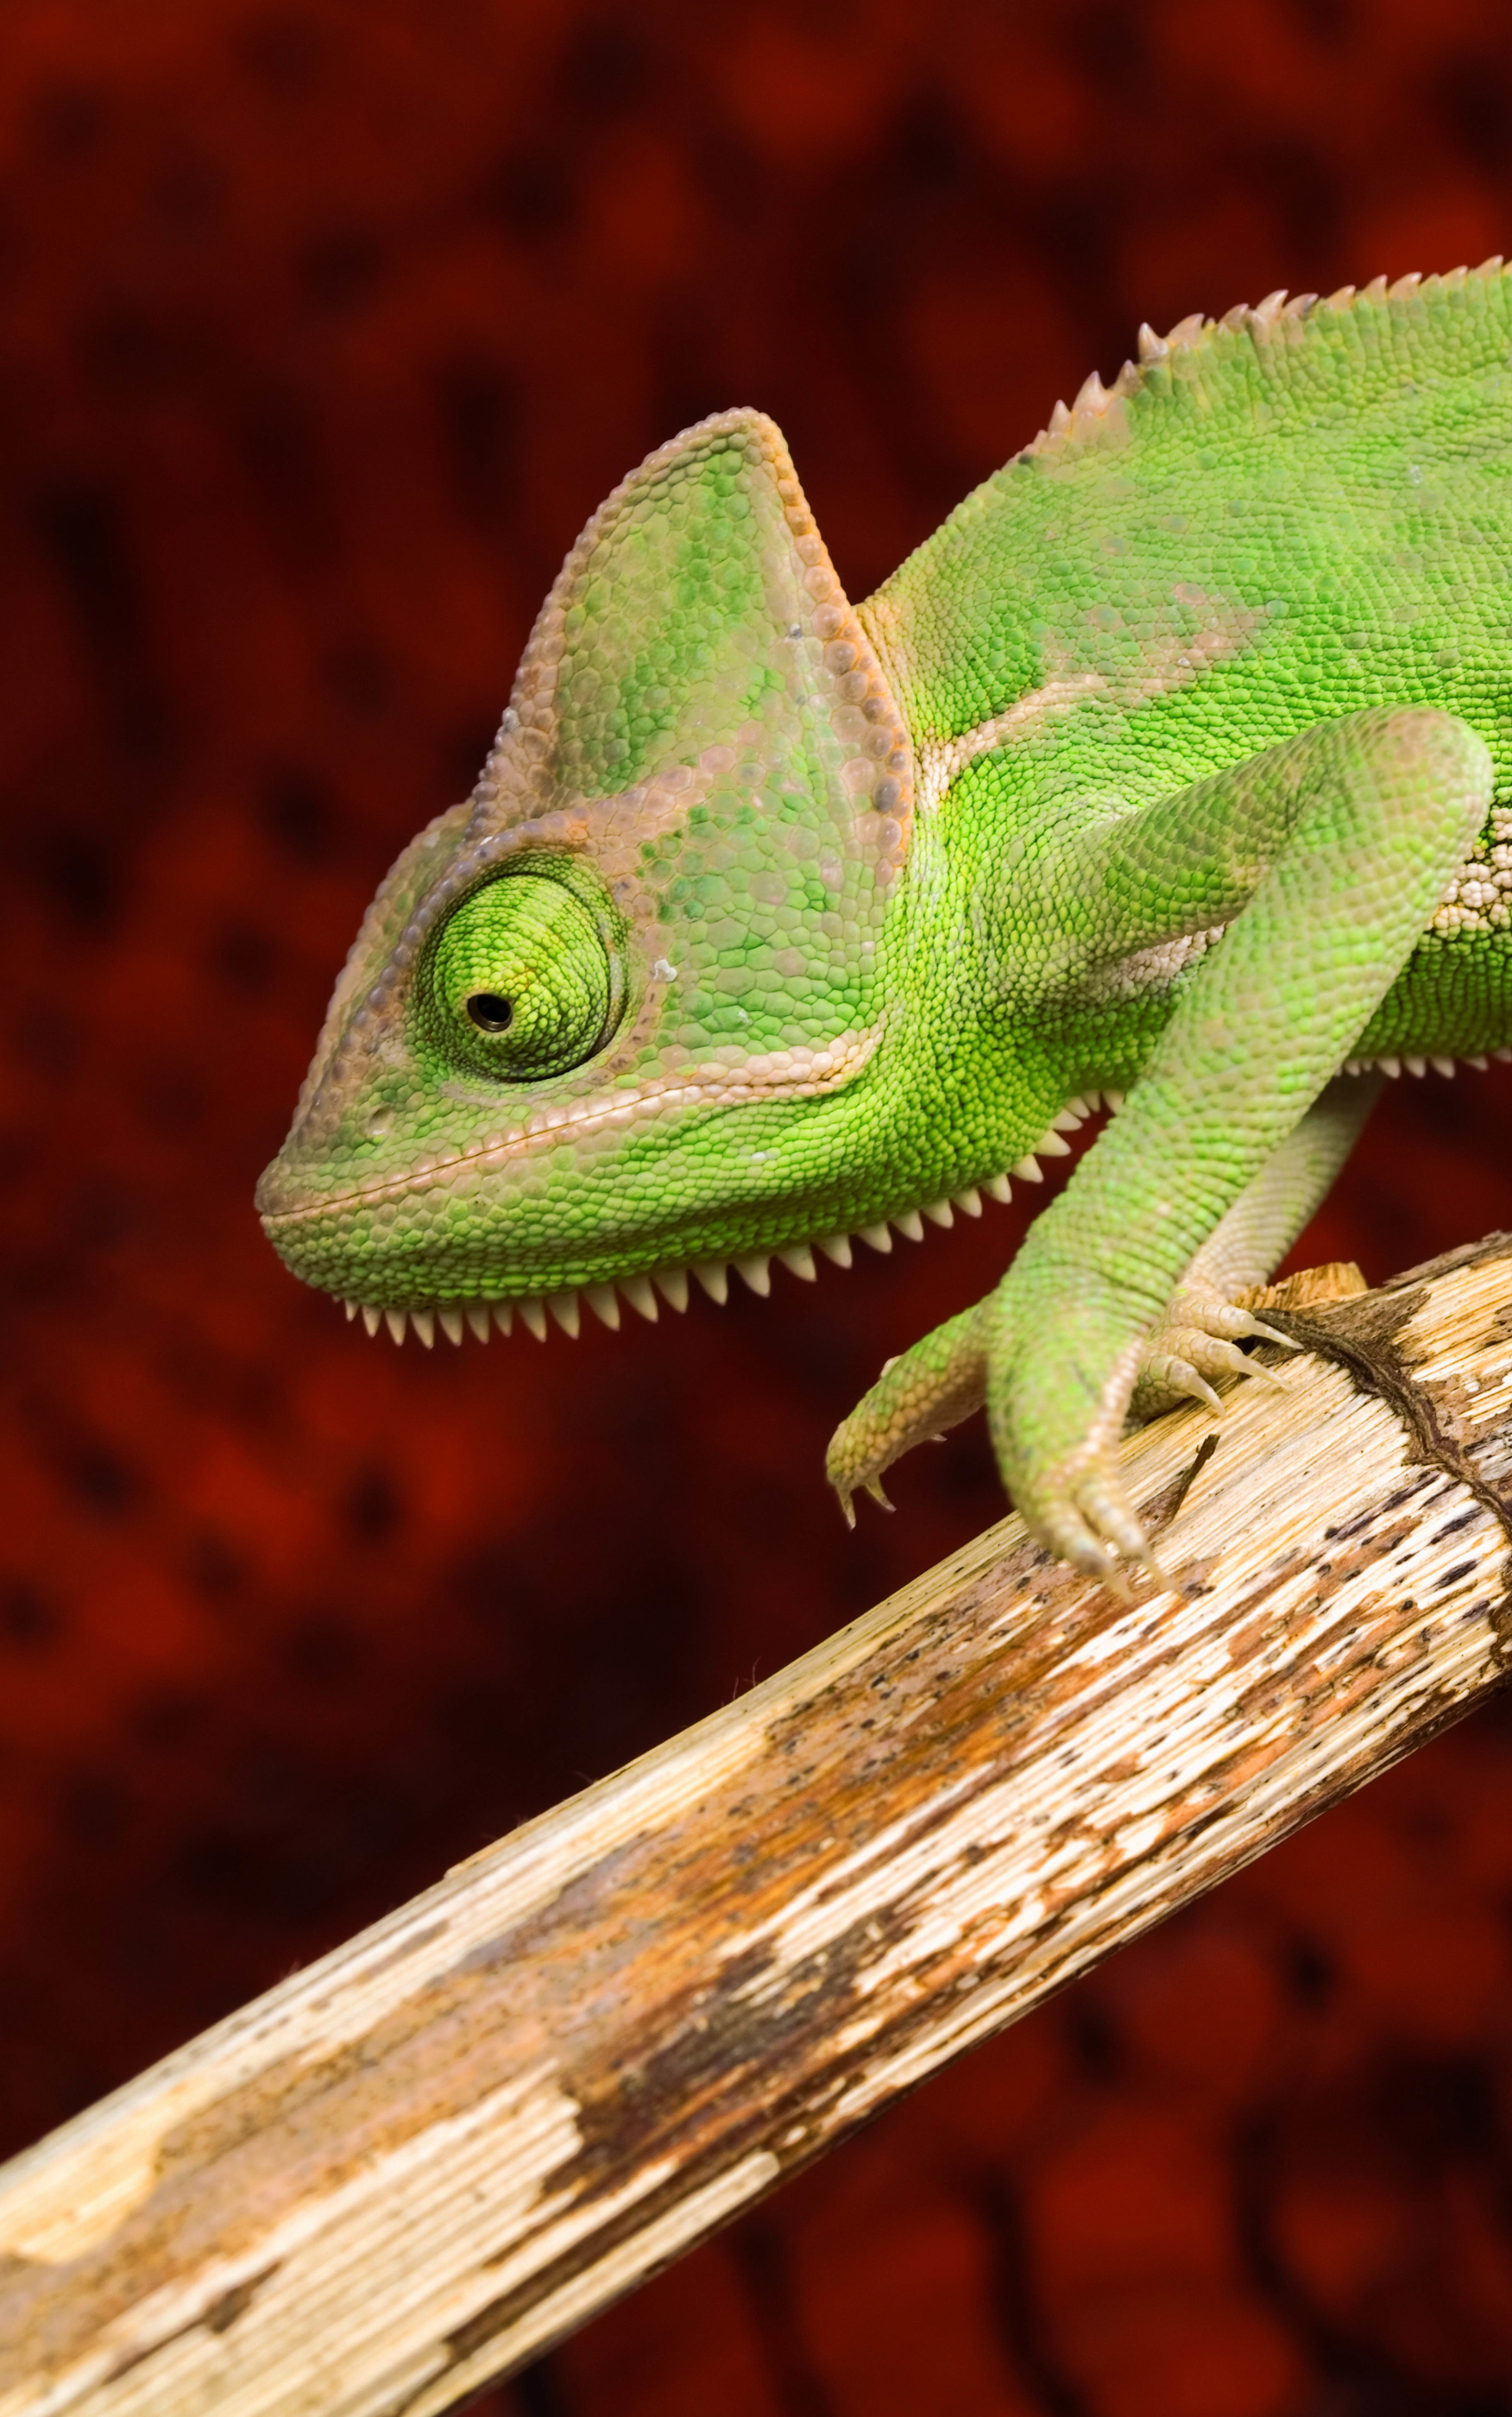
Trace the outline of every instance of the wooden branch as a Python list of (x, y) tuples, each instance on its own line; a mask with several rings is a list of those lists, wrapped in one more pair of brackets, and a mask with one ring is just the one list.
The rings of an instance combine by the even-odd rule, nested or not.
[(1172, 1583), (1125, 1600), (1044, 1560), (1011, 1519), (735, 1704), (471, 1860), (419, 1899), (245, 2009), (14, 2163), (0, 2179), (0, 2410), (5, 2417), (430, 2416), (525, 2360), (703, 2237), (898, 2095), (1444, 1726), (1501, 1680), (1509, 1529), (1498, 1489), (1512, 1463), (1512, 1238), (1502, 1237), (1297, 1322), (1321, 1350), (1232, 1391), (1218, 1421), (1183, 1410), (1126, 1444), (1127, 1472)]

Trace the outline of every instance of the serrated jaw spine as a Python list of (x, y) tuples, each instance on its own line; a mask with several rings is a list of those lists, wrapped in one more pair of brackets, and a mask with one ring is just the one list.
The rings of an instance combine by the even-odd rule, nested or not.
[(658, 1297), (676, 1313), (687, 1312), (692, 1280), (719, 1306), (728, 1300), (731, 1269), (759, 1297), (769, 1297), (774, 1260), (805, 1284), (817, 1280), (816, 1251), (842, 1269), (854, 1266), (853, 1241), (858, 1239), (882, 1254), (892, 1252), (895, 1234), (916, 1242), (925, 1239), (926, 1222), (944, 1230), (953, 1225), (957, 1212), (972, 1219), (981, 1218), (985, 1197), (1005, 1205), (1011, 1198), (1010, 1176), (1035, 1184), (1044, 1181), (1039, 1158), (1069, 1155), (1066, 1134), (1076, 1132), (1103, 1101), (1111, 1111), (1122, 1105), (1122, 1093), (1076, 1094), (1056, 1115), (1037, 1144), (1009, 1170), (850, 1234), (837, 1233), (732, 1261), (675, 1265), (624, 1278), (507, 1301), (473, 1300), (404, 1310), (381, 1308), (353, 1300), (342, 1302), (348, 1321), (359, 1316), (370, 1338), (385, 1328), (398, 1345), (412, 1328), (425, 1348), (433, 1348), (437, 1331), (456, 1346), (467, 1332), (486, 1344), (494, 1326), (507, 1337), (516, 1316), (537, 1340), (546, 1342), (552, 1322), (573, 1340), (581, 1334), (582, 1303), (611, 1330), (620, 1330), (622, 1300), (650, 1323), (658, 1321)]

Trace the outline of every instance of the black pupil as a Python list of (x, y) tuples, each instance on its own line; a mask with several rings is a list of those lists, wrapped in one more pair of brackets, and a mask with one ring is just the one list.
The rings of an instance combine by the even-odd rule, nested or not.
[(486, 1033), (498, 1033), (507, 1029), (512, 1020), (513, 1011), (512, 1003), (508, 998), (496, 994), (482, 993), (470, 996), (466, 1002), (466, 1011), (476, 1026)]

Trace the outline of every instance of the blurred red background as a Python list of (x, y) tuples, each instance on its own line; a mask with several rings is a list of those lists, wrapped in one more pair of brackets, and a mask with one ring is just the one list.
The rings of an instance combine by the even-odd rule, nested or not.
[[(779, 418), (851, 594), (862, 596), (1096, 366), (1112, 375), (1140, 321), (1512, 251), (1512, 35), (1492, 0), (1230, 0), (1230, 5), (601, 7), (493, 0), (8, 0), (0, 26), (0, 732), (5, 1385), (0, 1571), (0, 2135), (16, 2148), (506, 1829), (765, 1675), (1000, 1513), (980, 1433), (898, 1472), (899, 1516), (845, 1534), (821, 1480), (823, 1441), (887, 1354), (986, 1288), (1022, 1232), (1017, 1205), (914, 1252), (612, 1337), (396, 1354), (281, 1273), (250, 1214), (251, 1182), (281, 1134), (333, 974), (378, 876), (413, 828), (471, 783), (538, 598), (587, 511), (649, 447), (709, 409), (748, 400)], [(489, 2401), (497, 2417), (1485, 2417), (1512, 2408), (1512, 1724), (1495, 1706), (946, 2076)], [(1506, 1070), (1398, 1087), (1296, 1259), (1354, 1255), (1375, 1278), (1512, 1218)]]

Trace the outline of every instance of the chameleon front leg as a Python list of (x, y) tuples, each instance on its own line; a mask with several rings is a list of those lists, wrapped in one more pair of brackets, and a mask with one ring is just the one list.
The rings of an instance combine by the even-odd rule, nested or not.
[(1369, 711), (1316, 729), (1072, 844), (1042, 872), (1051, 915), (1057, 884), (1109, 901), (1126, 934), (1176, 928), (1229, 927), (1196, 970), (1124, 1106), (1029, 1236), (985, 1316), (989, 1414), (1000, 1465), (1016, 1506), (1046, 1544), (1089, 1573), (1109, 1576), (1116, 1555), (1143, 1560), (1149, 1548), (1113, 1463), (1145, 1341), (1199, 1252), (1328, 1081), (1404, 964), (1489, 807), (1491, 761), (1480, 738), (1450, 714), (1419, 707)]
[(832, 1440), (828, 1470), (844, 1501), (915, 1442), (987, 1400), (1001, 1468), (1017, 1506), (1044, 1543), (1097, 1576), (1111, 1573), (1115, 1553), (1144, 1558), (1146, 1541), (1118, 1481), (1112, 1452), (1142, 1376), (1140, 1409), (1162, 1405), (1232, 1361), (1219, 1346), (1263, 1330), (1223, 1295), (1269, 1272), (1328, 1187), (1375, 1096), (1373, 1084), (1329, 1080), (1400, 969), (1487, 813), (1492, 772), (1484, 744), (1454, 717), (1423, 707), (1367, 712), (1320, 728), (1070, 844), (1040, 870), (1039, 920), (1087, 969), (1192, 930), (1229, 926), (1196, 971), (1123, 1109), (1036, 1224), (998, 1290), (897, 1361)]
[[(1258, 1374), (1260, 1365), (1238, 1350), (1239, 1341), (1259, 1335), (1287, 1342), (1234, 1302), (1234, 1295), (1267, 1279), (1328, 1192), (1383, 1086), (1381, 1075), (1367, 1075), (1331, 1082), (1222, 1218), (1186, 1270), (1162, 1316), (1142, 1347), (1129, 1411), (1134, 1420), (1152, 1418), (1189, 1395), (1218, 1408), (1212, 1378)], [(827, 1451), (826, 1472), (849, 1520), (854, 1494), (862, 1488), (885, 1502), (882, 1476), (899, 1458), (980, 1408), (987, 1397), (990, 1323), (993, 1296), (989, 1295), (896, 1358), (837, 1431)]]

